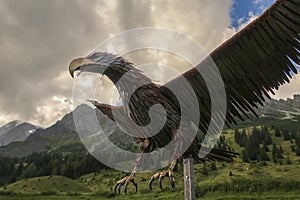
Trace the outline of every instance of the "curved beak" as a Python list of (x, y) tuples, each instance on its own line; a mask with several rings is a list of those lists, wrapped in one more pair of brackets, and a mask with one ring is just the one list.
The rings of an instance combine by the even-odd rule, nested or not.
[(85, 58), (77, 58), (75, 59), (70, 63), (69, 68), (70, 75), (71, 75), (73, 79), (74, 77), (74, 72), (80, 68), (84, 63)]
[(99, 73), (103, 73), (103, 70), (101, 70), (101, 65), (98, 63), (88, 58), (82, 57), (84, 58), (77, 58), (72, 61), (69, 66), (69, 71), (71, 76), (74, 78), (74, 72), (78, 70), (83, 70), (91, 72)]

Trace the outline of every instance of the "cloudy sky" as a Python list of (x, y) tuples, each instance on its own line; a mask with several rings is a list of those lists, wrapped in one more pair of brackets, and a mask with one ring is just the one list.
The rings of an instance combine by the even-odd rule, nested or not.
[[(70, 76), (68, 72), (68, 64), (73, 58), (86, 55), (104, 40), (120, 32), (135, 28), (155, 26), (171, 29), (191, 37), (204, 46), (207, 51), (211, 51), (260, 14), (275, 1), (273, 0), (192, 0), (188, 1), (176, 0), (164, 0), (160, 1), (150, 0), (141, 1), (137, 0), (113, 0), (109, 1), (101, 0), (26, 0), (22, 1), (16, 0), (0, 0), (0, 111), (0, 126), (15, 119), (31, 122), (38, 125), (47, 126), (53, 123), (72, 110), (72, 92), (74, 80)], [(294, 85), (300, 80), (296, 77), (292, 84), (286, 86), (278, 92), (277, 98), (291, 97), (293, 93), (300, 92)]]

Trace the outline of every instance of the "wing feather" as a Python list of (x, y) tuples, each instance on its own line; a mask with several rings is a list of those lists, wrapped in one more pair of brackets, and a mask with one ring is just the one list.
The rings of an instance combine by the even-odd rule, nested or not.
[[(226, 124), (235, 123), (235, 117), (242, 119), (250, 112), (256, 114), (253, 108), (257, 107), (257, 104), (263, 105), (265, 97), (270, 98), (269, 92), (274, 94), (274, 90), (278, 89), (280, 85), (288, 82), (291, 77), (291, 73), (297, 73), (297, 69), (293, 63), (300, 64), (300, 33), (300, 0), (278, 0), (276, 3), (257, 19), (242, 30), (211, 53), (209, 56), (215, 63), (223, 79), (227, 98), (227, 103)], [(206, 65), (210, 58), (206, 58), (195, 67), (184, 73), (180, 76), (170, 81), (161, 87), (161, 92), (168, 96), (168, 91), (164, 88), (177, 87), (180, 92), (181, 90), (184, 97), (183, 101), (185, 106), (192, 110), (194, 105), (189, 105), (190, 94), (186, 93), (181, 85), (183, 79), (188, 80), (194, 91), (198, 99), (201, 116), (199, 126), (202, 130), (206, 130), (210, 121), (211, 113), (211, 101), (209, 91), (203, 79), (197, 70)], [(192, 113), (190, 118), (193, 120)]]

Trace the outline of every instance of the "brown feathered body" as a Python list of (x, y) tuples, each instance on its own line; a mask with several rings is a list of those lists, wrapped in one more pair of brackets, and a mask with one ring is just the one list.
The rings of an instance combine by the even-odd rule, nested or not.
[[(211, 52), (208, 58), (201, 61), (198, 65), (162, 86), (155, 84), (139, 70), (133, 67), (133, 64), (122, 58), (109, 53), (94, 53), (84, 59), (92, 66), (96, 66), (92, 71), (97, 68), (106, 68), (103, 74), (107, 76), (117, 87), (123, 106), (119, 107), (111, 107), (103, 104), (97, 107), (113, 119), (119, 122), (128, 133), (132, 132), (135, 136), (148, 145), (144, 145), (145, 151), (149, 152), (156, 148), (162, 148), (177, 137), (182, 138), (184, 142), (191, 143), (190, 147), (185, 153), (196, 155), (200, 147), (197, 140), (190, 141), (189, 134), (192, 130), (191, 122), (205, 134), (210, 124), (223, 117), (228, 125), (235, 122), (235, 116), (242, 120), (251, 112), (256, 114), (253, 108), (259, 104), (263, 105), (266, 97), (270, 98), (269, 93), (273, 93), (281, 85), (289, 81), (292, 72), (297, 73), (296, 64), (300, 65), (300, 0), (277, 0), (275, 4), (262, 15), (218, 48)], [(208, 87), (199, 70), (208, 66), (211, 59), (214, 61), (223, 80), (226, 97), (227, 110), (223, 113), (212, 113), (212, 101)], [(166, 122), (161, 130), (149, 137), (149, 131), (138, 131), (127, 125), (132, 122), (142, 127), (147, 126), (151, 121), (149, 114), (150, 108), (156, 104), (163, 106), (167, 114)], [(198, 106), (200, 110), (200, 121), (192, 114), (182, 118), (181, 111), (186, 110), (194, 111)], [(218, 158), (226, 160), (232, 157), (230, 153), (216, 152), (217, 156), (208, 157), (212, 152), (207, 157), (213, 159)], [(186, 79), (196, 95), (197, 105), (192, 102), (193, 96), (183, 83)], [(70, 73), (89, 64), (84, 63), (78, 66), (75, 61), (70, 64)], [(178, 99), (168, 88), (175, 88), (181, 95), (183, 104), (179, 104)], [(153, 119), (159, 122), (163, 119), (163, 115), (154, 113)], [(177, 149), (181, 149), (180, 141), (174, 145), (175, 155)], [(115, 115), (109, 115), (114, 112), (119, 113)]]
[[(137, 129), (133, 128), (133, 123), (134, 123), (130, 117), (138, 116), (138, 123), (142, 123), (140, 116), (140, 113), (130, 112), (130, 116), (126, 112), (122, 106), (113, 106), (106, 104), (100, 103), (93, 101), (94, 105), (113, 121), (117, 122), (121, 129), (130, 134), (136, 136), (134, 137), (144, 143), (141, 147), (141, 151), (146, 152), (144, 153), (150, 152), (158, 148), (162, 148), (169, 144), (174, 137), (178, 137), (178, 141), (174, 140), (174, 145), (171, 150), (172, 152), (172, 156), (169, 160), (177, 159), (183, 156), (187, 155), (191, 155), (195, 159), (196, 163), (207, 161), (232, 161), (232, 158), (238, 154), (222, 150), (206, 148), (202, 148), (203, 152), (208, 153), (205, 157), (199, 157), (199, 153), (201, 146), (200, 141), (198, 141), (196, 137), (191, 138), (191, 137), (184, 138), (186, 137), (184, 136), (190, 134), (194, 131), (189, 121), (181, 121), (181, 128), (179, 128), (180, 119), (181, 119), (178, 109), (175, 104), (168, 104), (164, 97), (158, 98), (151, 98), (153, 102), (146, 101), (143, 97), (143, 106), (147, 105), (150, 106), (158, 103), (157, 99), (159, 99), (161, 104), (168, 109), (167, 113), (168, 117), (165, 124), (161, 130), (154, 135), (150, 137), (147, 135), (151, 134), (149, 129)], [(183, 155), (180, 154), (183, 153), (182, 146), (182, 142), (186, 142), (190, 144), (187, 149), (185, 149)], [(153, 87), (157, 89), (157, 85), (148, 84), (150, 85), (145, 86), (149, 88)], [(144, 113), (146, 120), (151, 120), (146, 112)], [(150, 93), (153, 95), (155, 90), (152, 88)], [(145, 111), (149, 110), (149, 107), (145, 107)], [(135, 95), (137, 95), (139, 91), (136, 91)], [(140, 125), (146, 125), (145, 123)], [(143, 90), (144, 95), (145, 90)], [(156, 97), (160, 96), (158, 94)]]

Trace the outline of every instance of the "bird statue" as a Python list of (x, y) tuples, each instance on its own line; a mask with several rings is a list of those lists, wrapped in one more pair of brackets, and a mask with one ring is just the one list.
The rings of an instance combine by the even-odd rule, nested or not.
[[(118, 125), (122, 127), (127, 132), (134, 132), (133, 136), (134, 135), (138, 135), (138, 139), (144, 144), (140, 148), (140, 152), (142, 152), (137, 159), (138, 165), (142, 165), (145, 160), (141, 160), (142, 153), (146, 153), (151, 151), (158, 147), (162, 147), (166, 145), (161, 138), (163, 137), (168, 137), (168, 133), (169, 129), (167, 128), (163, 129), (158, 135), (157, 133), (155, 137), (147, 138), (145, 133), (137, 132), (141, 130), (132, 129), (131, 123), (131, 119), (124, 110), (122, 106), (114, 106), (98, 102), (94, 100), (87, 100), (90, 102), (103, 113), (112, 120), (118, 122)], [(237, 153), (231, 152), (224, 150), (215, 149), (215, 148), (210, 151), (207, 148), (206, 151), (209, 151), (208, 155), (202, 159), (198, 155), (199, 150), (201, 146), (195, 137), (194, 143), (186, 153), (190, 154), (195, 158), (197, 163), (202, 163), (206, 161), (226, 161), (230, 162)], [(150, 178), (149, 185), (151, 191), (152, 189), (152, 184), (154, 180), (159, 179), (159, 186), (162, 190), (162, 181), (164, 177), (169, 177), (173, 192), (175, 189), (175, 184), (174, 180), (173, 171), (177, 163), (177, 159), (174, 158), (169, 167), (168, 170), (156, 173)], [(124, 189), (126, 193), (128, 183), (132, 182), (135, 187), (135, 192), (137, 192), (137, 184), (134, 180), (134, 172), (131, 175), (120, 180), (119, 180), (115, 186), (114, 191), (120, 193), (120, 187), (125, 184)], [(175, 147), (173, 154), (179, 153)], [(165, 141), (169, 141), (166, 138)]]
[[(120, 192), (120, 188), (123, 184), (126, 193), (128, 183), (133, 183), (137, 192), (137, 184), (134, 179), (137, 169), (145, 162), (144, 154), (167, 145), (171, 140), (175, 140), (171, 157), (172, 161), (168, 170), (154, 174), (149, 181), (151, 190), (153, 181), (158, 178), (160, 187), (162, 187), (161, 182), (164, 177), (169, 177), (172, 188), (175, 191), (174, 175), (173, 171), (178, 159), (182, 157), (192, 157), (197, 163), (211, 160), (222, 161), (231, 161), (236, 154), (232, 152), (215, 149), (209, 149), (205, 157), (199, 157), (199, 148), (205, 148), (197, 138), (187, 138), (188, 133), (193, 131), (191, 125), (196, 125), (203, 133), (207, 132), (212, 116), (212, 103), (208, 87), (198, 70), (207, 65), (207, 59), (203, 60), (194, 67), (163, 85), (155, 83), (141, 71), (134, 67), (133, 63), (117, 55), (104, 52), (94, 52), (87, 56), (74, 59), (68, 67), (72, 78), (75, 71), (84, 71), (98, 73), (107, 76), (117, 89), (123, 104), (119, 106), (114, 106), (91, 101), (95, 106), (111, 119), (118, 122), (121, 127), (128, 132), (132, 132), (143, 143), (135, 165), (130, 175), (118, 181), (114, 190)], [(225, 123), (229, 126), (236, 122), (236, 118), (243, 120), (250, 112), (257, 116), (255, 109), (268, 98), (283, 84), (288, 82), (297, 71), (300, 61), (300, 0), (278, 0), (268, 9), (262, 15), (209, 54), (209, 58), (214, 61), (222, 77), (226, 93), (226, 101), (227, 109), (225, 115)], [(152, 120), (148, 113), (151, 107), (156, 104), (163, 106), (166, 112), (166, 117), (164, 126), (157, 134), (149, 136), (146, 128), (141, 131), (133, 130), (130, 124), (133, 122), (140, 126), (147, 126)], [(199, 106), (200, 120), (196, 120), (193, 115), (182, 117), (181, 110), (188, 108), (192, 110)], [(193, 96), (186, 88), (182, 81), (187, 80), (197, 98), (197, 106), (190, 102)], [(175, 88), (183, 94), (182, 105), (174, 94), (167, 88)], [(183, 151), (182, 146), (186, 141), (191, 145)], [(158, 121), (163, 120), (160, 115), (153, 115)], [(118, 83), (120, 79), (124, 79), (121, 84)], [(184, 151), (183, 156), (179, 154)]]

